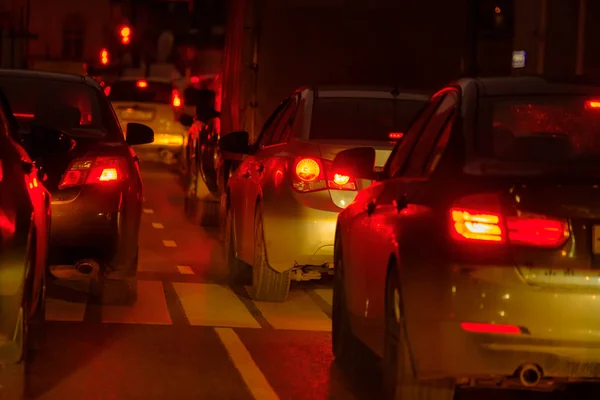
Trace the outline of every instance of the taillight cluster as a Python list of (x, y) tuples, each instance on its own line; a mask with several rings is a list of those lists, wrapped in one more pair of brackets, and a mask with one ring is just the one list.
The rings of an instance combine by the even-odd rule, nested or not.
[(179, 90), (175, 89), (173, 89), (172, 92), (172, 103), (173, 107), (178, 108), (182, 106), (182, 102), (181, 97)]
[(485, 211), (481, 209), (474, 209), (457, 207), (450, 210), (451, 234), (454, 239), (461, 241), (475, 241), (493, 243), (506, 243), (527, 246), (555, 248), (564, 245), (570, 235), (568, 220), (550, 218), (542, 215), (519, 212), (515, 215), (506, 216), (501, 213)]
[(57, 188), (62, 189), (89, 184), (103, 183), (119, 181), (127, 179), (128, 175), (127, 161), (123, 158), (117, 157), (85, 157), (72, 161), (67, 171), (63, 176)]
[(331, 170), (331, 161), (326, 161), (318, 158), (308, 157), (299, 157), (294, 160), (291, 170), (292, 180), (292, 185), (294, 189), (300, 192), (310, 192), (327, 189), (346, 190), (357, 190), (357, 185), (354, 177), (334, 173)]

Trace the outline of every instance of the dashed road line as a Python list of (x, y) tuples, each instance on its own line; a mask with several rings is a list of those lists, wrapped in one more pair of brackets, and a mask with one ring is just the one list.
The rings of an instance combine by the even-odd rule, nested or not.
[(239, 300), (241, 301), (253, 318), (257, 321), (261, 328), (266, 329), (274, 329), (270, 323), (264, 316), (260, 310), (252, 300), (249, 295), (249, 292), (247, 288), (239, 286), (232, 286), (231, 289), (236, 295)]
[(153, 228), (158, 229), (164, 229), (164, 225), (160, 223), (153, 222), (152, 225)]
[(171, 240), (163, 240), (163, 245), (166, 247), (177, 247), (177, 245), (175, 241)]
[(278, 396), (265, 377), (255, 362), (237, 334), (230, 328), (215, 328), (215, 331), (219, 337), (231, 359), (254, 398), (264, 400), (279, 400)]
[(322, 311), (331, 319), (332, 317), (332, 303), (328, 302), (330, 295), (329, 297), (330, 292), (328, 292), (322, 289), (316, 289), (314, 290), (307, 290), (305, 291), (311, 299), (319, 308)]
[(162, 282), (163, 286), (164, 293), (165, 299), (171, 320), (174, 325), (182, 326), (183, 325), (189, 326), (189, 321), (181, 301), (174, 287), (173, 283), (166, 280)]
[(144, 214), (154, 214), (154, 211), (151, 209), (143, 209)]
[(183, 275), (194, 275), (194, 273), (193, 269), (189, 266), (176, 265), (179, 272)]

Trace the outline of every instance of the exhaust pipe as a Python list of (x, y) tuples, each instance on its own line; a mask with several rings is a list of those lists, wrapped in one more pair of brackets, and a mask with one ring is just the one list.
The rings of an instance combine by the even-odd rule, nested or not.
[(542, 371), (537, 365), (533, 364), (524, 364), (520, 369), (519, 375), (520, 383), (525, 387), (533, 387), (537, 386), (540, 382), (542, 378)]
[(79, 260), (75, 265), (75, 267), (76, 271), (83, 275), (88, 275), (95, 274), (100, 269), (100, 265), (95, 261), (90, 259)]

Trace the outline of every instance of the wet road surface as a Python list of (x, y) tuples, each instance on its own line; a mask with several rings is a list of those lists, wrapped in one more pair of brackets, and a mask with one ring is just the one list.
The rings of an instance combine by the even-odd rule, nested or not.
[[(253, 302), (242, 288), (231, 288), (227, 285), (226, 272), (218, 234), (193, 225), (183, 216), (183, 194), (178, 177), (164, 166), (150, 165), (144, 168), (145, 201), (140, 240), (140, 252), (138, 300), (134, 306), (101, 306), (88, 303), (84, 293), (54, 286), (48, 289), (46, 342), (34, 358), (29, 373), (28, 394), (30, 399), (119, 399), (306, 399), (381, 399), (378, 373), (374, 369), (353, 377), (343, 373), (333, 361), (331, 350), (331, 281), (311, 282), (293, 285), (289, 300), (282, 304)], [(494, 392), (478, 390), (461, 394), (460, 399), (556, 399), (565, 397), (511, 392)]]

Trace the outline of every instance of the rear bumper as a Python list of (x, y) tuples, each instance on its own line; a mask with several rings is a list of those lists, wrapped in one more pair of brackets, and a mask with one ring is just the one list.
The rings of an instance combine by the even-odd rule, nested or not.
[[(420, 276), (412, 276), (411, 282), (419, 282), (420, 296), (415, 289), (407, 289), (409, 304), (405, 301), (409, 339), (423, 376), (485, 377), (496, 376), (512, 376), (523, 364), (536, 364), (542, 369), (544, 376), (556, 378), (591, 379), (600, 378), (600, 314), (600, 297), (588, 289), (578, 290), (540, 287), (527, 284), (517, 269), (511, 266), (501, 267), (466, 267), (453, 265), (445, 267), (445, 273), (438, 268), (438, 273), (434, 275), (430, 268), (411, 269)], [(461, 322), (508, 325), (522, 328), (522, 334), (482, 333), (467, 332), (461, 328)], [(436, 283), (426, 276), (428, 270), (430, 276), (437, 276)], [(423, 296), (423, 293), (437, 293), (441, 295)], [(540, 269), (537, 273), (548, 272)]]
[[(338, 212), (313, 208), (304, 205), (296, 201), (292, 197), (282, 201), (274, 200), (263, 204), (264, 231), (268, 261), (272, 269), (282, 272), (291, 269), (295, 266), (320, 266), (326, 264), (333, 266), (333, 249)], [(323, 191), (320, 195), (324, 196), (323, 202), (331, 204), (331, 200), (327, 191)]]

